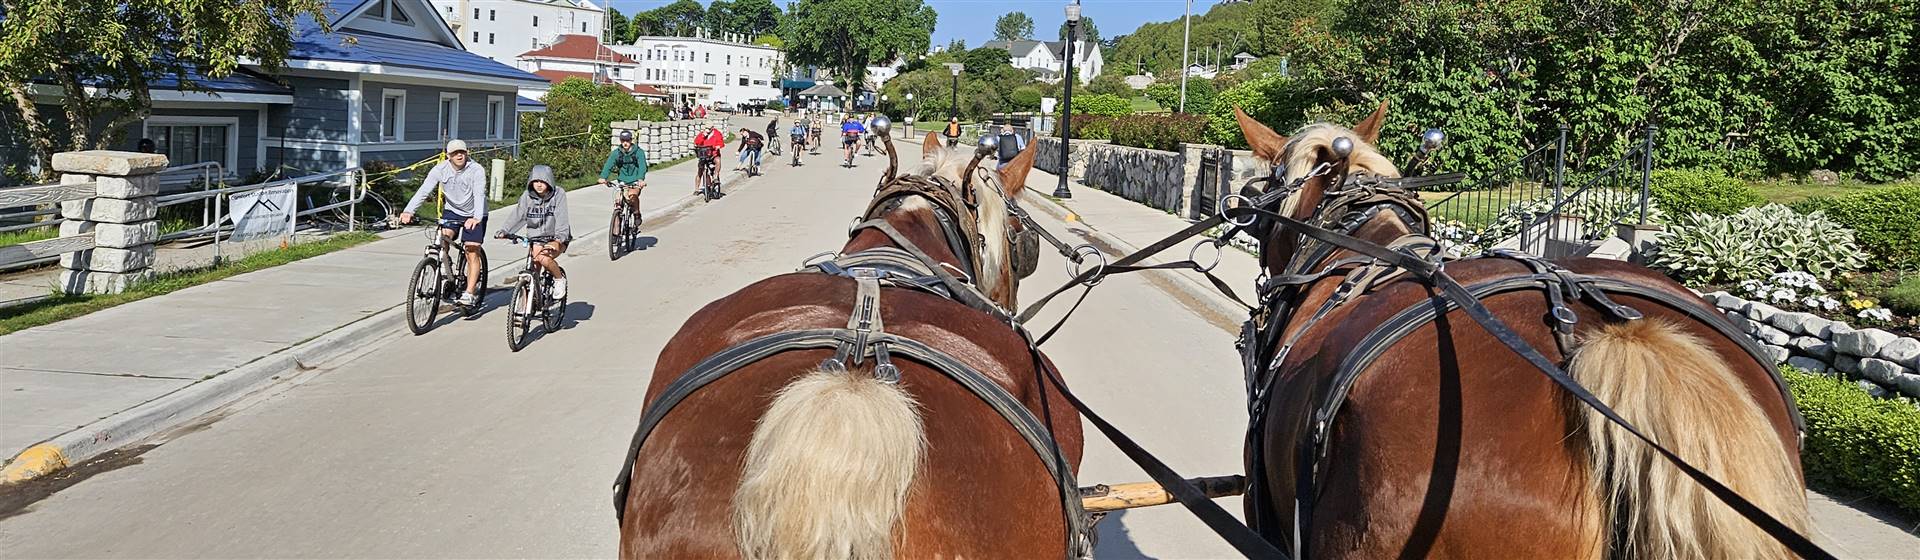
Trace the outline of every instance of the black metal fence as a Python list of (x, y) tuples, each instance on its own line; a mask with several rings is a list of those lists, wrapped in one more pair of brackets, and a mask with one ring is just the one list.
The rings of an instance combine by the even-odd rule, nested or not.
[(1642, 144), (1596, 171), (1569, 172), (1565, 155), (1568, 129), (1562, 124), (1554, 141), (1520, 158), (1504, 173), (1428, 204), (1436, 236), (1464, 253), (1502, 247), (1550, 257), (1584, 254), (1586, 248), (1613, 235), (1618, 224), (1644, 224), (1658, 217), (1658, 210), (1649, 207), (1649, 189), (1656, 127), (1649, 126)]

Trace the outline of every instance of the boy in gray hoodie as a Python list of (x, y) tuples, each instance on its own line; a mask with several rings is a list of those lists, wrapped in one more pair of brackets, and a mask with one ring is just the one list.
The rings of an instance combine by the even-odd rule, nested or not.
[(531, 258), (554, 276), (553, 298), (565, 298), (567, 292), (566, 273), (556, 262), (557, 257), (564, 253), (572, 238), (565, 191), (555, 185), (553, 169), (546, 165), (536, 165), (530, 170), (527, 187), (496, 236), (501, 238), (525, 228), (525, 236), (532, 244)]

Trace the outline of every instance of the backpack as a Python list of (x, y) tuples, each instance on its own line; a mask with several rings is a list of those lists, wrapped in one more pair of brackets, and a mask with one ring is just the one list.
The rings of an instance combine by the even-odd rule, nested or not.
[(633, 150), (628, 150), (616, 148), (616, 166), (622, 169), (637, 167), (641, 164), (637, 155), (638, 147)]

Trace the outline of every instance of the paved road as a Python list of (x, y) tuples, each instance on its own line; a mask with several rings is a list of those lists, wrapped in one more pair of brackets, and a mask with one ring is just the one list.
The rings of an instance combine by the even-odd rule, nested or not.
[[(574, 278), (568, 327), (515, 354), (505, 348), (499, 311), (415, 337), (400, 334), (162, 439), (120, 469), (102, 472), (0, 521), (0, 547), (7, 557), (378, 557), (383, 558), (606, 557), (617, 544), (608, 488), (640, 411), (654, 356), (679, 325), (702, 305), (758, 279), (791, 270), (808, 256), (839, 247), (853, 215), (864, 207), (884, 161), (861, 157), (857, 169), (842, 169), (824, 152), (799, 169), (771, 163), (766, 176), (742, 182), (737, 193), (663, 224), (648, 223), (648, 248), (611, 263), (597, 243), (582, 243), (566, 263)], [(1048, 349), (1079, 394), (1184, 473), (1194, 475), (1237, 473), (1243, 412), (1239, 370), (1228, 329), (1140, 277), (1118, 277), (1100, 286)], [(1177, 507), (1163, 507), (1114, 515), (1101, 524), (1100, 558), (1221, 558), (1233, 553)], [(1082, 483), (1146, 480), (1135, 467), (1090, 430)], [(1066, 277), (1058, 257), (1049, 254), (1024, 290), (1031, 299)], [(1035, 212), (1055, 232), (1073, 229)], [(390, 282), (398, 287), (407, 271), (395, 269)]]
[[(650, 231), (652, 247), (611, 263), (595, 244), (582, 244), (567, 263), (573, 280), (570, 325), (515, 355), (505, 348), (501, 313), (446, 325), (422, 337), (397, 336), (353, 359), (308, 372), (297, 384), (247, 402), (140, 455), (136, 464), (94, 476), (0, 522), (0, 549), (9, 557), (583, 557), (612, 555), (616, 541), (608, 487), (639, 414), (653, 359), (669, 336), (701, 305), (758, 279), (791, 270), (809, 255), (840, 247), (848, 223), (869, 198), (882, 158), (860, 158), (856, 169), (840, 169), (824, 152), (799, 169), (774, 164), (734, 194)], [(1136, 436), (1194, 474), (1224, 474), (1237, 468), (1238, 382), (1227, 333), (1187, 312), (1142, 280), (1117, 279), (1101, 287), (1049, 349), (1087, 399), (1124, 417)], [(1228, 555), (1181, 513), (1166, 511), (1122, 515), (1104, 522), (1103, 557)], [(1115, 482), (1145, 479), (1114, 450), (1092, 444), (1082, 480)], [(1062, 263), (1049, 257), (1028, 292), (1065, 279)], [(1148, 422), (1148, 418), (1206, 419), (1206, 425)], [(391, 282), (399, 286), (407, 271), (394, 269)]]

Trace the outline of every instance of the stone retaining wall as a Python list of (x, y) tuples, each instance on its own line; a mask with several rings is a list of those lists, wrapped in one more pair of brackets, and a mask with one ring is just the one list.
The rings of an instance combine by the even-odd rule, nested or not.
[(1815, 372), (1839, 372), (1859, 381), (1869, 392), (1882, 397), (1897, 394), (1920, 399), (1920, 358), (1920, 340), (1898, 336), (1879, 329), (1855, 329), (1846, 324), (1806, 313), (1784, 311), (1762, 302), (1751, 302), (1724, 292), (1713, 292), (1701, 296), (1724, 312), (1733, 323), (1754, 338), (1776, 362)]
[(693, 139), (698, 132), (707, 128), (709, 124), (718, 125), (723, 133), (729, 132), (725, 117), (711, 117), (704, 120), (686, 120), (662, 122), (638, 121), (616, 121), (611, 123), (612, 135), (609, 139), (612, 145), (618, 146), (618, 133), (623, 130), (633, 131), (636, 145), (647, 152), (648, 165), (680, 159), (693, 155), (692, 146)]
[[(1201, 157), (1208, 152), (1222, 150), (1220, 146), (1201, 144), (1181, 144), (1179, 151), (1164, 151), (1116, 145), (1104, 140), (1073, 140), (1068, 158), (1068, 176), (1084, 184), (1179, 216), (1188, 217), (1201, 185)], [(1247, 180), (1268, 171), (1269, 166), (1256, 160), (1250, 152), (1243, 150), (1226, 150), (1233, 155), (1232, 170), (1227, 191), (1232, 192)], [(1036, 168), (1059, 175), (1059, 138), (1043, 137), (1037, 140), (1039, 155)], [(1204, 188), (1221, 189), (1221, 185), (1209, 185)]]

